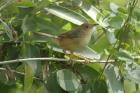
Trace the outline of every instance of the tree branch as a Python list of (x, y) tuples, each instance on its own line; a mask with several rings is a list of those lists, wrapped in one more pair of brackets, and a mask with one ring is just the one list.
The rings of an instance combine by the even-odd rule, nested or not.
[(58, 62), (64, 62), (73, 61), (81, 63), (106, 63), (106, 62), (110, 63), (114, 63), (114, 60), (107, 60), (109, 61), (101, 60), (79, 60), (71, 59), (73, 60), (69, 59), (57, 58), (51, 57), (47, 57), (49, 58), (30, 58), (20, 59), (10, 60), (4, 61), (0, 61), (0, 65), (4, 64), (8, 64), (21, 62), (34, 61), (38, 61), (39, 62), (44, 60)]

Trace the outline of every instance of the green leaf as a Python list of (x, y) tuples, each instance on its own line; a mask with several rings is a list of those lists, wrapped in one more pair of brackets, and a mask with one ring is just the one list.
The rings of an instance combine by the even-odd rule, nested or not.
[(64, 89), (66, 91), (73, 91), (77, 89), (78, 89), (79, 85), (80, 85), (80, 83), (78, 79), (74, 73), (69, 70), (65, 69), (57, 71), (57, 79), (58, 83), (62, 89)]
[(85, 3), (87, 2), (81, 2), (83, 3), (78, 6), (89, 16), (97, 23), (101, 26), (103, 27), (107, 27), (108, 25), (107, 21), (103, 19), (105, 18), (103, 14), (95, 7), (92, 5)]
[(22, 2), (16, 4), (19, 6), (21, 6), (25, 8), (32, 7), (36, 6), (35, 5), (32, 1), (27, 0), (23, 0)]
[(37, 26), (35, 18), (28, 15), (26, 15), (23, 20), (22, 25), (21, 27), (24, 33), (26, 32), (33, 31), (37, 29), (36, 26)]
[(96, 70), (96, 72), (100, 73), (102, 69), (100, 65), (101, 64), (94, 64), (90, 63), (92, 64), (87, 64), (87, 66), (88, 66), (94, 70)]
[(136, 84), (133, 82), (126, 80), (124, 80), (124, 88), (127, 93), (134, 93), (136, 90)]
[[(22, 45), (22, 55), (21, 53), (22, 57), (27, 58), (35, 57), (39, 56), (40, 52), (39, 54), (39, 49), (35, 46), (30, 44), (26, 44), (26, 43)], [(32, 67), (33, 74), (35, 74), (37, 69), (37, 63), (39, 62), (35, 61), (28, 61), (26, 62), (29, 66), (30, 64), (31, 69)]]
[(140, 90), (137, 91), (133, 93), (140, 93)]
[(72, 93), (93, 93), (94, 90), (92, 86), (88, 84), (84, 84), (80, 85), (78, 89), (75, 91), (69, 92)]
[(14, 41), (14, 38), (12, 32), (13, 32), (10, 28), (4, 21), (0, 19), (0, 23), (1, 22), (6, 33), (10, 40), (10, 41)]
[[(82, 10), (89, 16), (97, 23), (101, 26), (106, 29), (109, 25), (107, 21), (108, 19), (109, 18), (105, 18), (105, 16), (100, 12), (102, 11), (98, 11), (100, 10), (95, 7), (89, 4), (83, 3), (80, 5), (79, 5)], [(110, 42), (112, 44), (116, 42), (116, 39), (114, 33), (114, 29), (108, 28), (107, 31), (107, 35), (108, 39)]]
[(133, 54), (128, 51), (123, 49), (119, 49), (119, 51), (117, 55), (118, 55), (118, 59), (119, 59), (126, 62), (133, 62), (134, 61), (133, 56)]
[(118, 12), (118, 10), (119, 6), (112, 2), (111, 1), (110, 6), (111, 10), (116, 13)]
[(86, 48), (79, 49), (75, 51), (76, 55), (80, 55), (79, 56), (91, 59), (100, 59), (100, 54), (99, 54), (95, 51), (89, 47), (84, 47)]
[(106, 83), (105, 85), (105, 81), (101, 80), (97, 82), (92, 82), (84, 84), (83, 85), (82, 83), (76, 91), (69, 92), (72, 93), (108, 93)]
[(107, 49), (110, 45), (109, 40), (108, 42), (107, 36), (103, 35), (99, 40), (98, 38), (98, 41), (91, 46), (94, 50), (95, 48), (95, 51), (99, 52), (97, 53), (101, 53), (105, 50), (103, 49)]
[(31, 89), (33, 81), (33, 71), (31, 67), (29, 66), (31, 65), (25, 64), (25, 69), (24, 82), (24, 91), (27, 92)]
[(55, 73), (50, 73), (50, 75), (48, 77), (46, 86), (48, 91), (51, 93), (63, 93), (63, 92), (57, 81), (56, 75), (56, 71)]
[(50, 6), (45, 8), (45, 10), (61, 18), (71, 22), (75, 24), (80, 25), (85, 22), (87, 22), (86, 18), (83, 16), (71, 10), (61, 6), (54, 5), (50, 5)]
[(6, 7), (14, 1), (12, 0), (6, 0), (8, 1), (5, 0), (5, 2), (0, 2), (0, 10), (1, 12), (4, 8), (5, 10), (5, 6)]
[(5, 85), (8, 81), (5, 74), (5, 71), (0, 71), (0, 81), (1, 83), (5, 83)]
[(131, 81), (136, 83), (140, 85), (140, 77), (139, 79), (140, 75), (140, 66), (139, 65), (135, 63), (130, 63), (132, 64), (126, 64), (125, 69), (126, 73), (125, 74), (124, 73), (125, 79), (131, 80)]
[(18, 17), (23, 18), (27, 15), (31, 14), (34, 8), (35, 7), (23, 6), (18, 6), (19, 13)]
[(140, 33), (140, 22), (137, 22), (136, 27), (136, 31)]
[[(86, 65), (84, 66), (80, 64), (75, 64), (74, 67), (77, 72), (80, 73), (81, 76), (84, 82), (85, 80), (87, 84), (88, 83), (89, 83), (97, 79), (97, 78), (99, 74), (99, 72), (98, 72), (93, 68), (89, 66)], [(76, 68), (77, 68), (77, 69), (76, 70)]]
[[(96, 59), (100, 59), (100, 54), (99, 54), (92, 49), (88, 47), (86, 47), (82, 48), (80, 50), (80, 48), (74, 51), (74, 55), (75, 55), (82, 58), (85, 57), (83, 58)], [(63, 53), (63, 49), (62, 49), (58, 47), (48, 45), (49, 48), (54, 50), (55, 51)], [(70, 54), (70, 51), (66, 51), (67, 54)], [(53, 48), (52, 49), (52, 47), (53, 47)]]
[(119, 16), (114, 16), (116, 17), (111, 17), (109, 21), (109, 23), (112, 28), (119, 29), (121, 28), (123, 22), (123, 18)]
[(119, 69), (111, 64), (112, 65), (108, 65), (107, 69), (105, 69), (105, 73), (106, 81), (108, 88), (108, 92), (111, 93), (124, 93), (123, 86), (120, 80), (121, 80), (121, 78), (119, 74)]
[(110, 44), (114, 44), (117, 40), (115, 37), (114, 32), (111, 32), (107, 31), (106, 34), (108, 39), (110, 43)]

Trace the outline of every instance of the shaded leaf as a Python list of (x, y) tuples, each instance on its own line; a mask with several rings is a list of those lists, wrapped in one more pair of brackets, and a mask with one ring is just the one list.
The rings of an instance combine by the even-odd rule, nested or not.
[(80, 85), (78, 89), (75, 91), (69, 92), (72, 93), (93, 93), (94, 90), (92, 86), (88, 84), (84, 84)]
[[(24, 33), (27, 32), (36, 30), (36, 26), (37, 26), (35, 18), (28, 15), (26, 15), (23, 20), (22, 25), (21, 27)], [(25, 39), (26, 39), (26, 38), (25, 37)]]
[(8, 81), (5, 74), (5, 71), (0, 71), (0, 81), (1, 83), (5, 83), (5, 85)]
[(62, 89), (64, 89), (66, 91), (73, 91), (77, 89), (79, 87), (80, 83), (78, 79), (74, 73), (69, 70), (65, 69), (57, 71), (57, 79), (58, 83)]
[(107, 88), (106, 84), (105, 86), (105, 81), (97, 81), (99, 82), (94, 83), (96, 82), (92, 82), (85, 84), (81, 84), (77, 90), (75, 91), (69, 92), (72, 93), (108, 93)]
[(10, 40), (10, 41), (14, 41), (14, 37), (13, 36), (12, 31), (8, 25), (2, 20), (0, 19), (1, 24), (2, 23), (6, 33)]
[(16, 4), (19, 6), (25, 8), (34, 7), (35, 5), (36, 4), (31, 1), (27, 0), (23, 0), (23, 1)]
[(18, 17), (23, 18), (27, 15), (31, 14), (34, 8), (33, 6), (18, 6), (19, 13)]
[(90, 83), (95, 80), (96, 80), (99, 74), (99, 71), (98, 73), (95, 69), (91, 67), (89, 67), (93, 64), (90, 64), (90, 66), (85, 65), (86, 66), (84, 66), (80, 64), (75, 64), (74, 67), (76, 71), (77, 72), (81, 74), (79, 75), (83, 78), (81, 79), (87, 83)]
[[(22, 48), (23, 46), (22, 51), (22, 57), (27, 58), (35, 57), (39, 55), (39, 51), (37, 47), (29, 44), (23, 44)], [(37, 69), (37, 62), (35, 61), (28, 61), (26, 62), (29, 66), (30, 64), (31, 69), (32, 67), (33, 73), (34, 75)]]
[(48, 77), (46, 86), (47, 88), (50, 93), (62, 93), (61, 87), (59, 85), (57, 81), (56, 75), (56, 71), (55, 73), (51, 73)]
[(0, 5), (0, 11), (6, 7), (14, 1), (12, 0), (6, 0), (8, 1), (4, 0), (7, 2), (2, 2)]
[[(79, 57), (83, 58), (84, 56), (84, 58), (95, 59), (100, 59), (100, 54), (99, 54), (92, 49), (88, 47), (84, 47), (86, 48), (83, 48), (75, 50), (73, 54)], [(47, 46), (55, 51), (63, 53), (63, 49), (56, 47), (53, 46), (53, 47), (49, 45)], [(66, 51), (67, 54), (70, 54), (70, 51)]]
[(139, 91), (133, 92), (136, 93), (140, 93), (140, 89)]

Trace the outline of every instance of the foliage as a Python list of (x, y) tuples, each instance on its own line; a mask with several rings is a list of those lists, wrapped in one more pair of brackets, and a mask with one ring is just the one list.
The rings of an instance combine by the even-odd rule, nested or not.
[[(0, 89), (1, 93), (139, 93), (140, 81), (140, 19), (139, 4), (138, 0), (0, 0)], [(63, 53), (54, 45), (46, 38), (40, 37), (33, 33), (39, 31), (48, 33), (53, 35), (57, 35), (61, 33), (72, 29), (85, 22), (94, 23), (100, 24), (94, 30), (92, 39), (88, 48), (84, 49), (84, 52), (78, 51), (79, 57), (75, 56), (71, 58), (77, 60), (81, 59), (90, 62), (87, 64), (76, 61), (71, 64), (70, 61), (66, 61), (70, 56)], [(31, 58), (41, 58), (43, 57), (64, 58), (65, 60), (44, 60), (46, 61), (38, 60), (29, 60), (23, 61), (18, 60), (22, 58), (26, 59)], [(9, 60), (13, 64), (8, 64), (7, 60)], [(16, 63), (12, 60), (17, 59)], [(96, 60), (96, 63), (91, 61)], [(102, 59), (105, 62), (101, 62)]]

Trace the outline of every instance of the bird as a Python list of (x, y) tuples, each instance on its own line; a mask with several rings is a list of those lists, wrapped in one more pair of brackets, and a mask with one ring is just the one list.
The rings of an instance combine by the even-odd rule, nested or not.
[(48, 38), (51, 38), (52, 43), (53, 42), (65, 51), (67, 50), (71, 52), (71, 53), (78, 49), (88, 46), (89, 42), (90, 42), (93, 31), (92, 28), (96, 26), (97, 25), (99, 24), (94, 24), (84, 23), (82, 24), (76, 28), (66, 32), (62, 33), (61, 34), (57, 36), (41, 32), (34, 32), (37, 34), (45, 36)]

